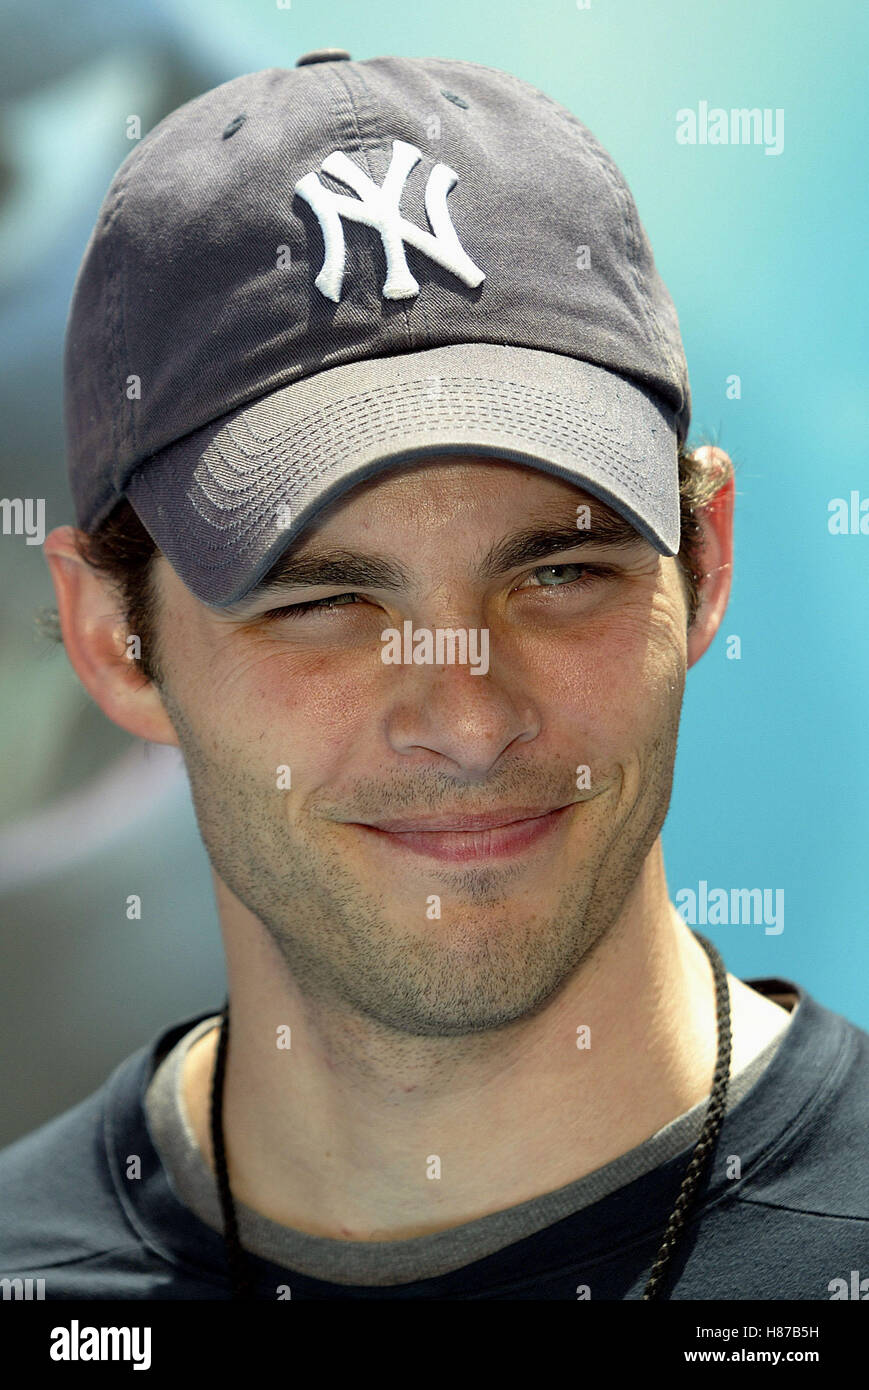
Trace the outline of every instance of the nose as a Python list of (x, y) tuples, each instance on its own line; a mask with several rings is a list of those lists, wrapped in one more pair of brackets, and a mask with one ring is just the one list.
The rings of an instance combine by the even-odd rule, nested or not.
[(542, 726), (540, 710), (509, 663), (499, 660), (496, 668), (475, 674), (470, 663), (406, 663), (386, 667), (394, 686), (385, 720), (386, 735), (393, 750), (406, 756), (418, 752), (440, 755), (472, 777), (484, 777), (511, 745), (536, 739)]

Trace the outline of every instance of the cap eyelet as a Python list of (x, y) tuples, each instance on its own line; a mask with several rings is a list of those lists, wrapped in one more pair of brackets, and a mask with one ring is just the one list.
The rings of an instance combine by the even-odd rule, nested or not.
[(247, 118), (245, 113), (241, 113), (228, 123), (222, 133), (222, 138), (227, 139), (234, 135)]

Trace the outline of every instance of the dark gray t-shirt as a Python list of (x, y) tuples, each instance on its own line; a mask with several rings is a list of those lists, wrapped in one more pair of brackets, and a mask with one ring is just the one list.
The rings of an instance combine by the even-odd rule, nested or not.
[[(745, 982), (777, 1003), (797, 1001), (770, 1060), (768, 1048), (734, 1084), (714, 1153), (670, 1266), (663, 1297), (669, 1300), (822, 1300), (865, 1297), (869, 1222), (869, 1033), (823, 1006), (793, 980), (769, 978)], [(209, 1174), (188, 1188), (184, 1174), (184, 1124), (171, 1118), (177, 1071), (168, 1066), (153, 1097), (168, 1080), (169, 1134), (155, 1105), (153, 1122), (146, 1115), (146, 1099), (159, 1069), (178, 1044), (212, 1021), (211, 1009), (168, 1026), (117, 1067), (103, 1085), (71, 1109), (0, 1152), (0, 1281), (42, 1280), (45, 1300), (233, 1300), (233, 1283)], [(241, 1210), (245, 1263), (255, 1300), (548, 1300), (641, 1301), (687, 1166), (702, 1116), (702, 1103), (627, 1154), (563, 1188), (443, 1232), (405, 1241), (374, 1243), (324, 1239), (284, 1228)], [(178, 1195), (174, 1183), (202, 1210), (202, 1217)], [(330, 1279), (303, 1272), (315, 1268), (333, 1273)]]
[[(448, 1273), (504, 1248), (592, 1204), (681, 1152), (699, 1138), (709, 1096), (647, 1139), (608, 1164), (556, 1190), (446, 1230), (407, 1239), (383, 1241), (347, 1241), (308, 1234), (275, 1222), (234, 1200), (241, 1242), (247, 1251), (280, 1266), (332, 1283), (377, 1286), (403, 1284)], [(215, 1179), (195, 1139), (185, 1111), (181, 1087), (184, 1057), (195, 1041), (218, 1025), (219, 1015), (202, 1020), (176, 1044), (157, 1069), (145, 1096), (148, 1126), (175, 1196), (208, 1226), (221, 1233), (223, 1225)], [(795, 1014), (783, 1012), (777, 1032), (728, 1083), (727, 1110), (732, 1109), (753, 1086), (773, 1058)]]

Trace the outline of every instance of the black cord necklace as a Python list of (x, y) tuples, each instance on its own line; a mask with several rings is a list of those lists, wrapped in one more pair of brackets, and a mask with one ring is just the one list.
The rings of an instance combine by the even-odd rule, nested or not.
[[(731, 1022), (729, 992), (724, 964), (715, 946), (701, 934), (694, 932), (709, 957), (715, 980), (718, 1051), (712, 1086), (703, 1126), (685, 1173), (674, 1208), (668, 1220), (663, 1239), (642, 1296), (643, 1301), (662, 1297), (665, 1285), (664, 1276), (698, 1195), (700, 1183), (711, 1161), (725, 1113), (731, 1054)], [(224, 1241), (234, 1299), (247, 1301), (254, 1297), (246, 1259), (239, 1239), (237, 1220), (228, 1177), (222, 1121), (223, 1091), (229, 1035), (229, 1000), (223, 1006), (211, 1092), (210, 1121), (216, 1176), (223, 1219)]]

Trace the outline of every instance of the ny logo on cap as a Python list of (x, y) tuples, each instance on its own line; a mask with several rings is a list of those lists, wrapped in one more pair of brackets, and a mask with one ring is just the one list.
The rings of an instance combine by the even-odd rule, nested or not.
[(381, 294), (389, 300), (417, 296), (420, 287), (407, 266), (404, 248), (405, 241), (457, 276), (467, 285), (474, 289), (486, 278), (461, 247), (447, 208), (447, 195), (457, 182), (457, 173), (440, 162), (431, 169), (425, 188), (425, 209), (434, 234), (420, 229), (400, 215), (399, 204), (408, 175), (422, 156), (421, 151), (405, 141), (393, 140), (391, 163), (380, 188), (342, 152), (333, 152), (321, 164), (321, 169), (355, 190), (358, 199), (336, 194), (324, 186), (313, 171), (295, 183), (295, 191), (309, 204), (319, 219), (325, 245), (324, 264), (314, 283), (324, 296), (336, 302), (340, 301), (345, 261), (345, 244), (341, 216), (369, 226), (379, 232), (386, 257), (387, 275)]

